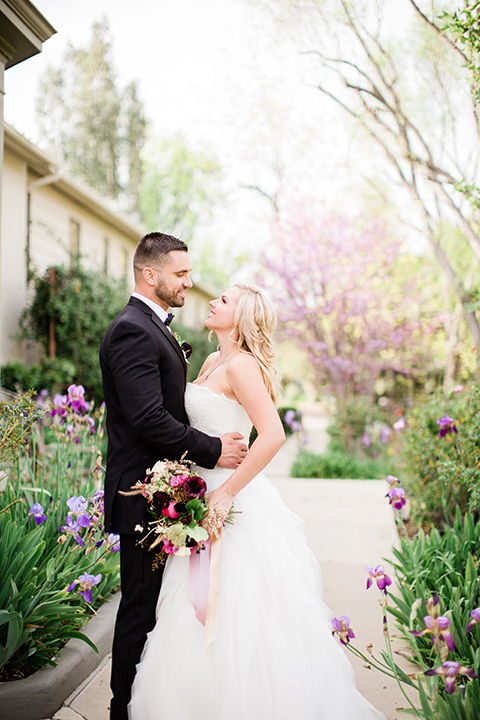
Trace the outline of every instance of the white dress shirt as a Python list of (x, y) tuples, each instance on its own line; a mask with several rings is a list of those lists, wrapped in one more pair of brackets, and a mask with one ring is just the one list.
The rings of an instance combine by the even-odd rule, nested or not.
[(168, 314), (166, 310), (164, 310), (161, 306), (150, 299), (144, 296), (137, 292), (133, 292), (132, 296), (142, 301), (143, 302), (154, 311), (162, 322), (165, 322)]

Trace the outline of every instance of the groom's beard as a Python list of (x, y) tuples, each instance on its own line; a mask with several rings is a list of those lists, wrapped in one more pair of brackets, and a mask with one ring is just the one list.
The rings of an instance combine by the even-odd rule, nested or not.
[(156, 296), (170, 307), (183, 307), (185, 301), (185, 297), (180, 297), (179, 293), (186, 290), (182, 289), (172, 290), (167, 287), (163, 280), (158, 279), (156, 284), (154, 290)]

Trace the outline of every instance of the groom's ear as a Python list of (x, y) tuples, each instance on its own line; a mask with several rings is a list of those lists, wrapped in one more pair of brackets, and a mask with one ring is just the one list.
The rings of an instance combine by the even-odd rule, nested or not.
[(155, 271), (151, 268), (147, 266), (147, 267), (143, 268), (142, 274), (145, 282), (149, 285), (149, 286), (154, 287), (156, 283)]

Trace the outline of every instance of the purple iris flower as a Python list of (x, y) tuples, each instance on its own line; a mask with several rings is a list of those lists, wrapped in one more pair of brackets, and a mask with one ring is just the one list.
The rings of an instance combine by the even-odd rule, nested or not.
[(63, 532), (67, 535), (73, 535), (77, 543), (83, 547), (85, 547), (85, 544), (79, 533), (81, 529), (80, 525), (75, 518), (73, 519), (72, 515), (68, 512), (66, 521), (65, 526), (60, 527), (59, 532)]
[(400, 510), (406, 504), (405, 493), (404, 489), (399, 487), (391, 487), (386, 497), (389, 497), (389, 504), (393, 505), (394, 509)]
[(445, 681), (445, 686), (447, 693), (453, 693), (456, 687), (456, 680), (459, 675), (466, 675), (471, 678), (475, 678), (477, 677), (473, 670), (467, 667), (461, 666), (460, 662), (450, 661), (444, 661), (441, 666), (424, 672), (426, 676), (440, 675), (444, 677)]
[(380, 433), (381, 444), (384, 445), (388, 444), (391, 432), (389, 428), (387, 426), (383, 426)]
[(85, 391), (83, 385), (79, 385), (71, 384), (68, 389), (68, 403), (73, 410), (79, 414), (82, 411), (87, 411), (87, 405), (84, 396)]
[(28, 514), (28, 517), (33, 517), (37, 525), (39, 525), (43, 522), (47, 522), (47, 518), (44, 512), (44, 508), (37, 502), (32, 505)]
[(67, 592), (71, 592), (75, 587), (78, 583), (80, 586), (80, 594), (83, 596), (87, 603), (91, 603), (91, 588), (95, 585), (99, 583), (102, 578), (101, 573), (95, 576), (87, 573), (82, 574), (67, 588)]
[(88, 527), (90, 523), (91, 518), (88, 512), (88, 502), (83, 495), (77, 497), (75, 495), (67, 500), (67, 504), (70, 510), (73, 514), (77, 515), (77, 522), (80, 527)]
[(296, 413), (294, 410), (290, 409), (291, 410), (287, 410), (284, 416), (284, 421), (286, 425), (290, 426), (292, 422), (296, 419)]
[(95, 434), (96, 430), (95, 429), (95, 423), (94, 419), (89, 416), (86, 418), (90, 428), (90, 430), (92, 434)]
[(367, 448), (369, 448), (372, 444), (370, 437), (367, 431), (364, 431), (363, 435), (362, 436), (362, 441), (363, 445)]
[(480, 623), (480, 608), (475, 608), (471, 613), (472, 620), (468, 625), (466, 629), (467, 633), (471, 631), (473, 628), (475, 624)]
[(67, 500), (67, 504), (71, 512), (75, 514), (85, 513), (88, 509), (88, 501), (83, 495), (79, 496), (74, 495)]
[[(439, 601), (437, 602), (435, 614), (424, 616), (424, 621), (426, 628), (422, 631), (409, 631), (413, 636), (420, 637), (428, 634), (432, 634), (432, 641), (433, 645), (438, 644), (443, 659), (444, 661), (449, 651), (455, 650), (455, 646), (454, 641), (448, 628), (450, 627), (450, 620), (444, 616), (437, 615), (440, 609)], [(427, 603), (427, 608), (429, 607), (429, 603)]]
[(110, 533), (107, 538), (108, 547), (109, 546), (113, 553), (114, 552), (120, 551), (120, 535), (116, 534)]
[(332, 636), (338, 634), (341, 644), (347, 645), (351, 639), (355, 638), (353, 631), (350, 626), (350, 620), (347, 616), (343, 615), (338, 619), (333, 617), (332, 624), (332, 629), (333, 627)]
[(437, 422), (440, 426), (439, 437), (441, 438), (445, 437), (448, 433), (458, 433), (456, 428), (454, 419), (445, 414), (441, 419), (437, 420)]
[(367, 590), (372, 586), (374, 578), (378, 588), (386, 594), (387, 594), (387, 586), (391, 585), (392, 581), (389, 577), (385, 572), (384, 567), (381, 565), (374, 567), (369, 565), (365, 565), (365, 570), (369, 575), (366, 585)]
[(49, 396), (49, 392), (47, 389), (43, 389), (39, 394), (36, 400), (36, 405), (46, 410), (48, 409), (49, 403), (48, 404), (47, 399)]
[(56, 394), (52, 401), (52, 407), (49, 414), (53, 417), (58, 414), (60, 417), (64, 417), (68, 414), (67, 405), (67, 396), (65, 395)]
[(386, 480), (390, 485), (390, 487), (393, 487), (393, 485), (398, 484), (400, 484), (400, 480), (396, 477), (392, 475), (387, 475)]

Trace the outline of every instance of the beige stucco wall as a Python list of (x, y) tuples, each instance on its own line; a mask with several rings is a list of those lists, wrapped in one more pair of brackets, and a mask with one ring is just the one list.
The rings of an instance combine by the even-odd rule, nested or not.
[(0, 344), (0, 362), (3, 363), (7, 360), (24, 360), (24, 344), (11, 336), (18, 332), (18, 322), (25, 303), (27, 288), (26, 246), (27, 216), (27, 173), (26, 164), (6, 149), (4, 156), (2, 195), (2, 205), (0, 259), (0, 331), (2, 340)]

